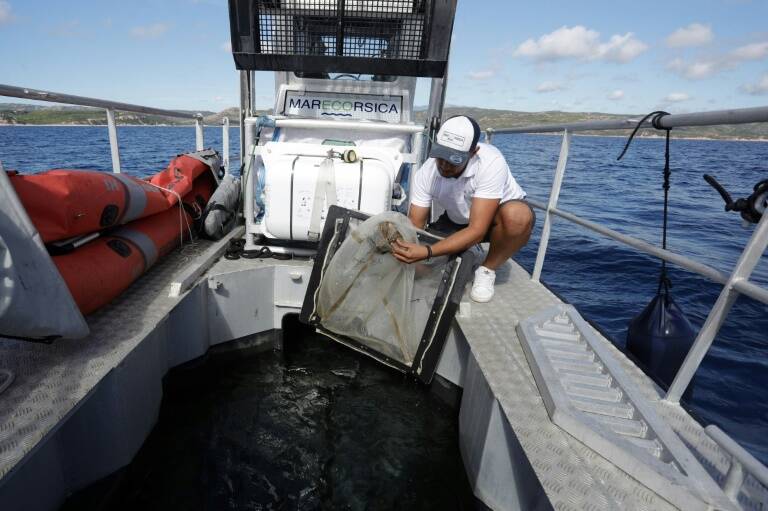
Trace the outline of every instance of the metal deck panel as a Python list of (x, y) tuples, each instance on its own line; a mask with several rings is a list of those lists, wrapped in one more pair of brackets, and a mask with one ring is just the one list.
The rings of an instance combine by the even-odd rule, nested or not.
[[(486, 380), (511, 426), (554, 508), (573, 510), (631, 509), (648, 510), (674, 509), (670, 504), (551, 422), (535, 382), (514, 327), (519, 321), (562, 301), (541, 284), (530, 280), (530, 276), (522, 267), (511, 261), (497, 272), (496, 296), (487, 304), (471, 303), (471, 315), (457, 317), (458, 323)], [(596, 331), (636, 384), (639, 391), (682, 439), (716, 481), (721, 483), (729, 465), (729, 456), (707, 436), (703, 428), (680, 407), (662, 402), (659, 388), (619, 350)], [(768, 496), (767, 490), (748, 476), (739, 499), (744, 509), (761, 509)]]
[(210, 242), (199, 240), (194, 244), (186, 246), (168, 255), (141, 277), (124, 293), (108, 305), (86, 318), (92, 333), (88, 337), (78, 340), (60, 340), (48, 345), (0, 338), (0, 367), (13, 371), (16, 375), (13, 384), (0, 395), (0, 480), (7, 474), (55, 428), (80, 405), (83, 400), (113, 368), (117, 367), (157, 326), (181, 300), (168, 298), (168, 290), (174, 276), (210, 246)]

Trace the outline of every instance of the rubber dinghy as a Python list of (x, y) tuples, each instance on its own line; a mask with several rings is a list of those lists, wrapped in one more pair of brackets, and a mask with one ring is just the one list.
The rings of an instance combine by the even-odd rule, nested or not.
[(57, 169), (30, 175), (9, 173), (10, 180), (18, 196), (45, 243), (69, 239), (124, 224), (168, 210), (178, 203), (178, 197), (184, 197), (192, 190), (194, 181), (204, 173), (210, 171), (219, 156), (213, 151), (202, 151), (195, 153), (180, 155), (172, 160), (166, 169), (146, 180), (125, 175), (98, 171)]
[(196, 221), (209, 201), (215, 187), (215, 181), (211, 173), (207, 172), (195, 179), (192, 190), (182, 198), (183, 204), (117, 228), (86, 244), (66, 254), (53, 256), (53, 261), (64, 279), (77, 305), (84, 315), (90, 314), (110, 302), (124, 291), (159, 259), (177, 247), (183, 239), (188, 240)]

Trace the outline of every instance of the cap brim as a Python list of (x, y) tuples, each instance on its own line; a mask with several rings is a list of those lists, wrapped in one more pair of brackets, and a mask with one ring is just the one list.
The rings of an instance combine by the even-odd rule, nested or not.
[(453, 165), (459, 166), (464, 164), (467, 160), (469, 156), (469, 152), (464, 152), (460, 151), (433, 143), (429, 155), (429, 157), (442, 159)]

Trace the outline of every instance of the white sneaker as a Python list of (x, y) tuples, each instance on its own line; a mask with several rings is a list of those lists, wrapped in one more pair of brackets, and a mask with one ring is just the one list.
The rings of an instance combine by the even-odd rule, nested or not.
[(494, 284), (496, 275), (495, 271), (489, 269), (481, 265), (476, 271), (473, 285), (470, 294), (471, 300), (482, 303), (490, 301), (494, 294)]

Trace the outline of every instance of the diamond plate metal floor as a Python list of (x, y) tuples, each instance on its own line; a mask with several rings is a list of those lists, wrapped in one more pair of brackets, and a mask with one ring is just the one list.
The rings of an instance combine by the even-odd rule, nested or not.
[[(471, 303), (471, 315), (456, 318), (476, 360), (554, 508), (560, 510), (591, 510), (624, 509), (653, 510), (674, 509), (670, 504), (551, 422), (514, 327), (522, 320), (562, 301), (541, 284), (531, 281), (528, 273), (513, 261), (497, 271), (496, 296), (487, 304)], [(731, 462), (729, 457), (682, 408), (662, 402), (660, 389), (610, 342), (596, 332), (631, 377), (640, 392), (670, 425), (720, 485)], [(768, 500), (768, 491), (748, 476), (738, 500), (744, 509), (760, 510)]]
[(137, 280), (124, 294), (107, 306), (87, 318), (91, 333), (86, 339), (57, 341), (49, 345), (0, 338), (0, 367), (15, 372), (15, 379), (12, 385), (0, 395), (0, 479), (10, 472), (49, 432), (62, 422), (113, 368), (117, 366), (175, 306), (180, 300), (168, 298), (168, 289), (175, 275), (212, 244), (204, 240), (198, 240), (195, 244), (187, 245), (164, 258), (148, 272)]
[[(672, 509), (668, 503), (555, 425), (550, 421), (514, 328), (520, 320), (560, 301), (541, 284), (531, 282), (528, 274), (514, 262), (499, 270), (496, 298), (488, 304), (471, 303), (471, 314), (457, 319), (474, 358), (554, 508), (566, 510), (637, 509)], [(110, 371), (120, 365), (181, 301), (168, 296), (169, 285), (177, 274), (211, 245), (201, 241), (169, 256), (136, 282), (124, 295), (104, 309), (88, 318), (92, 333), (88, 339), (43, 345), (0, 339), (0, 367), (13, 370), (17, 375), (13, 385), (0, 396), (0, 480), (4, 477), (75, 411)], [(659, 389), (606, 339), (607, 345), (657, 412), (664, 417), (716, 480), (721, 482), (730, 462), (729, 458), (683, 409), (661, 402)], [(285, 270), (275, 274), (276, 290), (288, 289), (292, 281), (291, 267), (309, 269), (307, 261), (282, 262), (250, 260), (229, 261), (221, 259), (201, 278), (230, 273), (234, 284), (240, 271), (271, 266), (285, 266)], [(768, 499), (766, 489), (747, 476), (739, 501), (745, 509), (763, 509)], [(292, 303), (296, 298), (289, 294), (283, 298)]]

